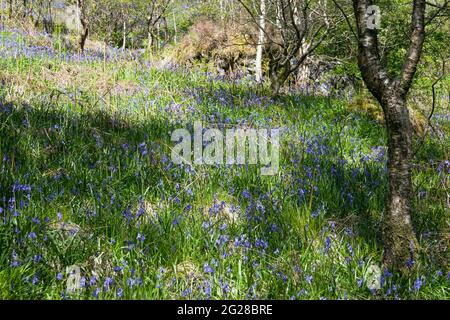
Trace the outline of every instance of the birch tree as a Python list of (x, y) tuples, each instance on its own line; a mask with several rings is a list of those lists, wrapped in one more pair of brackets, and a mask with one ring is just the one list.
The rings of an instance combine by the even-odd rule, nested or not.
[(277, 96), (280, 90), (291, 74), (297, 71), (309, 55), (311, 55), (323, 41), (327, 35), (327, 32), (331, 27), (328, 14), (328, 6), (327, 1), (299, 0), (267, 0), (265, 7), (266, 12), (265, 29), (259, 28), (260, 23), (259, 18), (247, 1), (239, 0), (239, 1), (260, 31), (264, 32), (265, 42), (265, 49), (269, 62), (269, 67), (270, 87), (273, 96)]
[(148, 46), (148, 50), (152, 50), (153, 47), (160, 33), (156, 31), (156, 30), (161, 22), (165, 17), (165, 15), (172, 0), (152, 0), (148, 1), (144, 4), (144, 8), (146, 15), (146, 22), (147, 32)]
[(255, 77), (257, 82), (261, 82), (263, 78), (262, 63), (263, 51), (263, 47), (265, 39), (265, 27), (266, 11), (265, 0), (260, 0), (259, 26), (259, 32), (258, 43), (256, 52), (255, 67)]
[(373, 0), (353, 0), (353, 8), (356, 21), (356, 33), (358, 40), (358, 64), (364, 81), (367, 87), (380, 104), (384, 111), (388, 142), (388, 195), (383, 224), (382, 236), (384, 244), (384, 265), (400, 270), (404, 270), (416, 260), (419, 246), (413, 228), (411, 220), (411, 193), (412, 189), (411, 172), (412, 148), (412, 129), (406, 101), (421, 55), (425, 36), (425, 16), (426, 0), (414, 0), (412, 4), (411, 23), (409, 34), (409, 47), (405, 55), (401, 71), (396, 75), (389, 75), (379, 50), (378, 31), (369, 21)]

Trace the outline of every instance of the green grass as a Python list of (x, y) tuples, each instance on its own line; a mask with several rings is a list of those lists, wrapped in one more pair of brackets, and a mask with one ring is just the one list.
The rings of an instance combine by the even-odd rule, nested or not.
[[(216, 79), (198, 70), (160, 68), (141, 62), (125, 60), (103, 64), (102, 60), (80, 63), (62, 62), (54, 58), (24, 56), (17, 59), (4, 55), (0, 59), (1, 100), (0, 121), (0, 208), (0, 299), (118, 299), (241, 299), (250, 298), (291, 299), (446, 299), (450, 297), (448, 270), (448, 166), (444, 162), (448, 153), (448, 120), (440, 125), (444, 138), (430, 135), (418, 153), (414, 173), (414, 225), (422, 246), (421, 256), (408, 277), (383, 271), (382, 289), (370, 291), (367, 286), (368, 268), (381, 262), (380, 226), (386, 193), (385, 158), (383, 154), (385, 140), (384, 127), (365, 114), (350, 112), (346, 102), (332, 99), (291, 94), (276, 101), (267, 98), (265, 90), (245, 81), (227, 81)], [(279, 175), (267, 177), (259, 176), (259, 166), (178, 167), (170, 163), (171, 134), (176, 128), (189, 127), (196, 119), (203, 119), (204, 124), (245, 123), (255, 127), (279, 127), (284, 129)], [(66, 267), (78, 265), (87, 285), (75, 292), (66, 292)], [(234, 210), (238, 216), (236, 223), (227, 218), (226, 210)], [(3, 31), (3, 38), (12, 36)]]

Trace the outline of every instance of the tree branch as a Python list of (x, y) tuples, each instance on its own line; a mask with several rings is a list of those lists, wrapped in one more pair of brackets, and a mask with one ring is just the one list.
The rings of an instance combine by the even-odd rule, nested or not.
[(425, 14), (426, 4), (425, 0), (414, 0), (411, 23), (410, 39), (410, 43), (408, 51), (406, 54), (404, 63), (398, 81), (399, 88), (403, 96), (406, 96), (411, 86), (412, 80), (416, 71), (421, 54), (425, 37)]

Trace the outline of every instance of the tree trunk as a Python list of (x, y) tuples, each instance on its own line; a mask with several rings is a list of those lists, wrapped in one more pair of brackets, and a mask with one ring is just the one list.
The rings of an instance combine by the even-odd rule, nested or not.
[(153, 27), (150, 20), (149, 22), (148, 20), (147, 25), (147, 32), (148, 42), (147, 47), (148, 45), (148, 51), (151, 52), (152, 50), (153, 44), (154, 44)]
[[(310, 59), (306, 58), (305, 60), (299, 67), (296, 84), (303, 86), (307, 86), (309, 84), (309, 80), (311, 73), (309, 62)], [(307, 53), (309, 49), (309, 45), (307, 42), (303, 42), (301, 47), (299, 56), (301, 57), (302, 56)]]
[(175, 17), (175, 13), (176, 12), (172, 11), (173, 22), (174, 30), (174, 43), (177, 43), (177, 25)]
[(122, 50), (125, 50), (126, 46), (126, 23), (124, 20), (123, 25), (123, 37), (122, 46)]
[(25, 18), (26, 18), (27, 14), (27, 0), (23, 0), (23, 12), (22, 17)]
[(79, 48), (81, 52), (84, 52), (85, 45), (89, 32), (89, 26), (87, 17), (86, 13), (85, 2), (84, 0), (77, 0), (77, 5), (79, 9), (81, 26), (82, 28), (79, 41)]
[(411, 216), (410, 200), (412, 188), (411, 174), (412, 142), (412, 130), (406, 100), (393, 92), (383, 103), (385, 112), (386, 125), (388, 138), (388, 190), (387, 209), (383, 221), (384, 260), (385, 264), (396, 269), (405, 269), (413, 264), (416, 259), (418, 244), (412, 225)]
[(46, 7), (47, 15), (48, 16), (44, 16), (43, 22), (46, 33), (50, 36), (52, 36), (54, 29), (54, 28), (51, 3), (50, 2), (46, 3), (47, 7), (47, 9)]
[(290, 73), (289, 66), (284, 64), (280, 64), (279, 60), (273, 58), (274, 52), (268, 52), (269, 60), (269, 67), (270, 83), (271, 95), (273, 99), (280, 95), (280, 91), (283, 85), (289, 77)]
[(286, 67), (282, 67), (274, 66), (271, 68), (270, 75), (270, 80), (271, 96), (274, 98), (278, 97), (280, 93), (280, 91), (284, 83), (285, 83), (289, 76), (289, 71), (288, 73)]
[(272, 98), (278, 96), (281, 88), (281, 85), (280, 80), (277, 74), (276, 73), (272, 73), (270, 77), (270, 85)]
[(220, 17), (222, 24), (223, 27), (224, 18), (225, 14), (224, 13), (224, 7), (223, 0), (220, 0), (219, 3), (219, 7)]
[(148, 32), (148, 51), (151, 51), (152, 50), (153, 42), (153, 36), (151, 32)]
[(9, 8), (8, 12), (9, 10), (8, 16), (9, 14), (9, 19), (12, 19), (13, 11), (13, 7), (14, 3), (13, 3), (14, 1), (13, 0), (9, 0)]
[(425, 35), (425, 20), (426, 0), (414, 0), (412, 5), (411, 24), (409, 35), (410, 44), (404, 59), (402, 70), (397, 76), (391, 77), (382, 62), (383, 58), (380, 54), (380, 48), (378, 40), (378, 31), (367, 27), (367, 10), (372, 1), (366, 0), (353, 0), (353, 5), (356, 21), (358, 41), (358, 65), (365, 83), (369, 90), (383, 107), (385, 118), (388, 140), (388, 195), (383, 224), (383, 235), (384, 253), (383, 262), (386, 267), (404, 271), (413, 265), (418, 255), (419, 245), (412, 227), (411, 216), (411, 192), (412, 188), (411, 175), (411, 168), (412, 154), (411, 150), (412, 138), (412, 130), (406, 103), (406, 99), (421, 56)]
[(79, 45), (79, 49), (80, 47), (81, 52), (84, 52), (85, 46), (86, 41), (88, 37), (89, 31), (87, 24), (82, 22), (82, 32), (80, 38)]
[(169, 37), (169, 32), (167, 20), (165, 17), (160, 18), (162, 19), (163, 27), (164, 41), (164, 45), (166, 45), (167, 44), (169, 40), (168, 41)]
[(282, 25), (281, 22), (283, 17), (282, 16), (282, 6), (279, 0), (278, 2), (277, 0), (276, 5), (276, 18), (275, 23), (276, 27), (281, 29)]
[(261, 82), (263, 78), (262, 66), (263, 44), (264, 46), (265, 36), (265, 10), (266, 12), (265, 5), (265, 0), (260, 0), (260, 8), (259, 31), (259, 35), (256, 55), (255, 64), (255, 78), (257, 82)]
[(159, 21), (156, 26), (156, 50), (159, 51), (160, 47), (160, 26)]

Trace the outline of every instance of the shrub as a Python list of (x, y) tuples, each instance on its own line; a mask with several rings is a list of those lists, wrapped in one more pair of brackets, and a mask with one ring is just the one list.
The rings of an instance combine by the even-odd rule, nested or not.
[(249, 61), (255, 54), (255, 50), (248, 40), (250, 36), (250, 32), (244, 28), (233, 25), (223, 26), (210, 20), (201, 20), (193, 26), (189, 32), (180, 42), (176, 47), (174, 51), (176, 61), (182, 64), (192, 64), (198, 61), (202, 61), (211, 64), (223, 72), (232, 72), (243, 66), (246, 67)]

